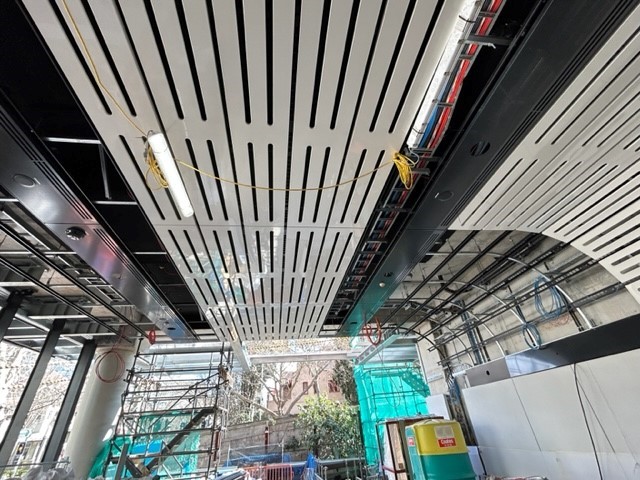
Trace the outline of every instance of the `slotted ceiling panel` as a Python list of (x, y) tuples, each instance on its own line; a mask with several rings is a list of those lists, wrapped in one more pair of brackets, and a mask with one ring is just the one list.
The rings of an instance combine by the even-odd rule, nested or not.
[(147, 187), (141, 135), (117, 110), (91, 74), (91, 66), (79, 43), (62, 1), (24, 0), (25, 6), (181, 272), (217, 335), (227, 338), (236, 334), (242, 339), (316, 337), (391, 167), (331, 190), (312, 190), (353, 178), (384, 164), (402, 146), (460, 10), (462, 1), (422, 0), (313, 1), (275, 0), (217, 1), (66, 0), (103, 82), (140, 129), (166, 132), (175, 157), (197, 168), (243, 184), (310, 190), (289, 192), (258, 190), (221, 182), (181, 166), (181, 172), (196, 213), (193, 218), (181, 219), (167, 191)]
[(542, 233), (569, 243), (599, 261), (610, 272), (640, 301), (640, 133), (638, 127), (640, 117), (640, 6), (632, 14), (611, 39), (489, 181), (457, 219), (452, 228), (463, 229), (517, 229)]

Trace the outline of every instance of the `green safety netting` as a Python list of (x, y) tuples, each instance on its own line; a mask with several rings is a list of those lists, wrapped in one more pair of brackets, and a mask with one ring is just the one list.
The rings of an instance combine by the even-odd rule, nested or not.
[(429, 389), (423, 378), (419, 368), (411, 362), (389, 363), (370, 363), (355, 366), (354, 375), (357, 389), (365, 450), (365, 456), (368, 464), (373, 465), (379, 463), (379, 446), (382, 441), (383, 428), (379, 423), (388, 419), (428, 414), (425, 398), (429, 395)]
[[(125, 442), (129, 447), (128, 454), (137, 463), (145, 456), (144, 463), (147, 464), (176, 436), (176, 432), (185, 427), (191, 419), (192, 415), (188, 413), (178, 412), (169, 412), (162, 415), (145, 415), (139, 417), (136, 432), (139, 436), (127, 435), (118, 435), (107, 441), (98, 455), (89, 474), (90, 479), (103, 474), (106, 480), (114, 479), (116, 466), (109, 459), (118, 458)], [(185, 452), (185, 454), (168, 456), (160, 463), (156, 473), (162, 477), (167, 476), (180, 476), (197, 470), (198, 455), (187, 453), (197, 451), (200, 444), (200, 430), (186, 434), (173, 451)], [(132, 476), (132, 472), (127, 471), (124, 476)]]

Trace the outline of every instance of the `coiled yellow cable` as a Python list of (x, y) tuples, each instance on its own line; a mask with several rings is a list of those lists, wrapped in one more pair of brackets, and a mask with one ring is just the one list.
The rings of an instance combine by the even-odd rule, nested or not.
[(402, 154), (398, 152), (396, 152), (393, 157), (393, 161), (398, 171), (399, 177), (406, 189), (410, 189), (413, 185), (414, 178), (412, 169), (415, 167), (417, 162)]

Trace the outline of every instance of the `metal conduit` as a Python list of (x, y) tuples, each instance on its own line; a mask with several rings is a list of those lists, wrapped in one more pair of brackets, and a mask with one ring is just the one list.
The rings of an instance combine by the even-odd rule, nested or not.
[[(576, 310), (581, 316), (589, 328), (595, 328), (592, 322), (579, 307), (575, 307), (574, 302), (564, 289), (557, 285), (556, 288), (565, 298), (570, 305), (576, 309)], [(505, 258), (513, 262), (527, 267), (543, 276), (546, 280), (550, 280), (546, 273), (534, 266), (516, 258), (510, 256)], [(499, 258), (504, 257), (504, 254), (490, 252), (485, 255)], [(477, 252), (461, 252), (457, 255), (470, 256), (477, 256)], [(426, 255), (444, 255), (446, 254), (430, 253)], [(562, 245), (567, 246), (567, 243)]]
[[(436, 298), (436, 300), (450, 304), (460, 308), (460, 306), (455, 303), (442, 298)], [(481, 321), (472, 311), (468, 311), (469, 315), (474, 318), (480, 323)], [(504, 357), (504, 351), (499, 341), (495, 341), (498, 347)], [(489, 328), (485, 324), (481, 324), (489, 333), (490, 335), (494, 335)], [(410, 305), (412, 308), (421, 309), (422, 305), (418, 304), (414, 306)], [(432, 283), (440, 283), (434, 281)], [(499, 297), (498, 300), (502, 300)]]
[[(598, 259), (590, 259), (577, 265), (577, 266), (570, 269), (561, 276), (554, 279), (546, 283), (539, 291), (544, 291), (556, 286), (559, 282), (564, 281), (590, 268), (608, 256), (613, 254), (615, 251)], [(613, 292), (617, 291), (624, 287), (627, 283), (609, 287), (601, 290), (603, 292), (611, 290)], [(582, 304), (582, 299), (577, 302), (573, 302), (565, 294), (565, 297), (570, 303), (572, 307), (576, 309)], [(504, 312), (506, 310), (502, 309), (496, 312), (490, 317), (482, 322), (489, 321)], [(520, 301), (525, 301), (531, 298), (536, 293), (531, 291)], [(486, 295), (471, 303), (467, 308), (472, 306), (487, 298)], [(595, 299), (601, 297), (593, 297), (600, 292), (596, 292), (584, 298)], [(523, 265), (527, 265), (529, 269), (533, 265), (522, 262)], [(573, 264), (576, 260), (571, 260), (566, 264)], [(589, 321), (590, 328), (594, 328), (593, 323)], [(450, 319), (449, 322), (454, 320), (459, 314)], [(584, 316), (584, 312), (580, 311), (581, 316)], [(541, 262), (534, 262), (535, 266)], [(496, 286), (491, 291), (496, 291)], [(432, 333), (433, 329), (429, 332)]]
[[(467, 263), (452, 276), (448, 283), (450, 284), (462, 275), (473, 266), (475, 265), (477, 261), (490, 251), (510, 234), (510, 232), (503, 232), (487, 246), (471, 261)], [(441, 286), (438, 290), (423, 302), (423, 306), (425, 306), (434, 299), (447, 288), (447, 284)], [(456, 293), (448, 298), (449, 300), (456, 297)], [(411, 314), (407, 320), (411, 318)]]
[[(483, 256), (492, 249), (511, 233), (505, 232), (499, 236), (484, 249), (476, 255), (473, 261), (469, 262), (436, 292), (432, 297), (444, 290), (463, 273), (473, 266)], [(472, 280), (473, 281), (484, 280), (485, 277), (491, 275), (494, 271), (502, 266), (506, 261), (505, 257), (496, 261)], [(510, 249), (505, 255), (510, 255), (519, 250), (525, 246), (530, 246), (531, 241), (541, 236), (534, 234), (530, 234)], [(446, 265), (451, 257), (451, 253), (438, 266), (431, 275), (424, 279), (414, 291), (419, 290), (431, 280), (440, 269)], [(415, 329), (425, 318), (424, 316), (422, 319), (414, 323), (411, 328)], [(404, 320), (407, 321), (419, 312), (415, 311)], [(457, 292), (449, 297), (449, 301), (458, 296), (460, 292)], [(467, 312), (470, 307), (462, 307), (460, 314)], [(430, 298), (423, 302), (424, 306), (434, 298)], [(437, 282), (441, 284), (444, 282)]]
[[(453, 257), (457, 255), (468, 242), (473, 239), (477, 231), (475, 231), (463, 239), (461, 243), (446, 255), (445, 259), (426, 277), (422, 280), (412, 293), (407, 296), (402, 303), (387, 316), (381, 324), (383, 325), (415, 296)], [(516, 245), (510, 249), (503, 255), (511, 255), (526, 246), (529, 248), (532, 241), (538, 239), (541, 241), (542, 235), (532, 234), (526, 237)], [(475, 264), (484, 254), (483, 252), (489, 252), (495, 243), (500, 243), (495, 241), (482, 251), (477, 253), (474, 260), (468, 263), (464, 268), (465, 270)], [(495, 269), (499, 268), (504, 261), (499, 260), (490, 266), (477, 277), (483, 277), (492, 273)], [(414, 323), (409, 329), (414, 330), (424, 319), (424, 318)], [(550, 255), (549, 252), (543, 254), (541, 262)], [(405, 322), (415, 315), (417, 311), (406, 317)], [(460, 313), (468, 311), (470, 306), (461, 310)], [(502, 234), (497, 240), (504, 238)], [(454, 278), (460, 275), (459, 271)], [(439, 285), (443, 282), (437, 282)], [(449, 298), (455, 298), (456, 295)]]
[[(553, 281), (546, 274), (534, 266), (529, 266), (524, 262), (514, 258), (508, 257), (510, 261), (526, 266), (535, 271), (544, 278), (548, 281)], [(580, 308), (574, 307), (581, 316), (589, 329), (594, 328), (594, 324), (586, 316)], [(569, 305), (574, 306), (573, 301), (565, 291), (560, 286), (556, 285), (555, 287), (565, 298)]]
[[(505, 287), (515, 280), (529, 271), (529, 268), (524, 267), (506, 277), (497, 284), (489, 289), (489, 291), (484, 295), (476, 299), (461, 309), (459, 313), (452, 317), (449, 321), (452, 321), (465, 311), (467, 311), (487, 298), (492, 294)], [(556, 253), (553, 248), (539, 256), (531, 262), (531, 265), (538, 265)], [(418, 325), (425, 319), (423, 318), (415, 323), (414, 326)], [(559, 250), (566, 247), (565, 245), (559, 246), (558, 244)], [(429, 334), (433, 333), (434, 329), (432, 329)]]
[[(535, 234), (529, 235), (522, 240), (492, 264), (470, 280), (466, 282), (456, 282), (457, 278), (463, 273), (474, 265), (486, 254), (485, 251), (490, 250), (511, 232), (508, 232), (500, 236), (485, 249), (476, 256), (472, 261), (468, 263), (439, 289), (433, 297), (447, 288), (447, 286), (453, 283), (460, 283), (464, 286), (447, 298), (451, 301), (459, 296), (466, 288), (479, 283), (487, 283), (498, 274), (503, 272), (495, 273), (507, 264), (508, 257), (525, 246), (530, 247), (531, 241), (537, 238), (539, 243), (541, 237)], [(437, 306), (429, 313), (433, 315), (441, 311), (441, 306)], [(428, 298), (422, 303), (426, 306), (434, 298)]]

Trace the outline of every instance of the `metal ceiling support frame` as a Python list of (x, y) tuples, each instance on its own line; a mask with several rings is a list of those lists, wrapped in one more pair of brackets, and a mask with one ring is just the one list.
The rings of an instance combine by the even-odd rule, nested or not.
[[(568, 280), (597, 264), (596, 260), (590, 259), (575, 267), (555, 277), (544, 285), (537, 289), (538, 293), (554, 287), (558, 283)], [(536, 290), (532, 289), (531, 291), (507, 304), (493, 313), (491, 317), (485, 318), (480, 323), (485, 323), (492, 319), (513, 308), (520, 303), (534, 297)], [(441, 324), (428, 330), (425, 335), (433, 334), (438, 329), (451, 323), (456, 318), (473, 306), (488, 297), (489, 293), (487, 293), (463, 308), (458, 312)], [(493, 294), (495, 290), (491, 289)], [(526, 323), (532, 323), (530, 321)]]
[[(625, 284), (616, 284), (605, 288), (576, 300), (575, 303), (578, 306), (584, 306), (597, 300), (613, 294), (625, 288)], [(484, 345), (493, 342), (498, 343), (502, 338), (520, 331), (520, 327), (514, 327), (514, 328), (495, 334), (488, 338), (483, 340)], [(457, 358), (467, 353), (468, 347), (463, 351), (459, 351), (449, 356), (444, 360), (449, 360)], [(528, 321), (535, 324), (540, 323), (545, 320), (543, 317), (539, 317)], [(485, 326), (485, 320), (476, 324), (479, 326)], [(598, 328), (602, 328), (612, 324), (603, 325)], [(582, 333), (590, 332), (587, 330)]]
[[(584, 313), (580, 308), (575, 306), (573, 301), (566, 292), (565, 290), (558, 285), (554, 286), (558, 292), (563, 296), (569, 312), (574, 316), (574, 320), (579, 328), (584, 328), (579, 321), (574, 315), (573, 309), (581, 316), (589, 330), (595, 327), (593, 323)], [(547, 274), (535, 267), (529, 266), (529, 264), (527, 263), (512, 257), (506, 257), (511, 261), (518, 264), (529, 267), (529, 268), (545, 278), (546, 280), (550, 280)]]
[[(490, 86), (477, 102), (453, 145), (444, 156), (444, 165), (422, 202), (396, 241), (391, 253), (382, 261), (345, 321), (340, 332), (344, 334), (356, 334), (368, 312), (377, 310), (453, 221), (490, 176), (506, 159), (518, 143), (544, 114), (634, 8), (636, 2), (629, 0), (593, 3), (580, 0), (553, 0), (540, 3), (539, 8), (522, 34), (512, 42)], [(488, 150), (469, 159), (480, 142), (489, 146)], [(531, 58), (535, 58), (545, 67), (531, 70)], [(446, 198), (441, 198), (442, 192), (447, 192)]]
[(71, 275), (56, 265), (54, 261), (49, 258), (42, 252), (27, 242), (5, 225), (0, 222), (0, 228), (3, 232), (27, 251), (47, 266), (53, 269), (64, 278), (71, 282), (84, 293), (89, 297), (96, 301), (100, 305), (106, 308), (118, 318), (126, 323), (140, 333), (144, 334), (144, 331), (138, 327), (129, 319), (85, 285), (81, 283)]
[[(528, 263), (529, 267), (523, 267), (510, 274), (491, 288), (485, 290), (485, 294), (464, 307), (460, 310), (460, 314), (466, 311), (468, 311), (476, 305), (493, 295), (498, 291), (529, 271), (531, 265), (535, 266), (545, 261), (559, 251), (565, 248), (567, 244), (559, 244), (547, 250), (537, 257)], [(413, 324), (410, 328), (416, 328), (424, 319), (424, 317)], [(455, 315), (452, 319), (456, 319)]]
[(407, 295), (403, 302), (394, 309), (381, 323), (383, 325), (404, 307), (411, 299), (417, 295), (428, 282), (452, 259), (474, 238), (478, 231), (472, 231), (450, 252), (446, 256), (430, 274), (422, 280), (419, 284), (411, 293)]
[(32, 293), (28, 291), (12, 291), (9, 295), (4, 306), (0, 312), (0, 340), (1, 342), (8, 330), (25, 297)]
[[(550, 273), (548, 272), (544, 272), (538, 268), (524, 261), (511, 256), (505, 257), (512, 262), (526, 267), (545, 277)], [(557, 285), (556, 288), (565, 298), (568, 303), (570, 308), (573, 308), (574, 302), (564, 289)], [(588, 328), (593, 328), (594, 326), (590, 319), (584, 314), (580, 308), (576, 307), (576, 311), (580, 314)], [(469, 255), (474, 256), (477, 254), (473, 252), (462, 252), (458, 255)], [(487, 253), (488, 256), (501, 257), (504, 255), (497, 253)], [(559, 243), (563, 248), (570, 245), (567, 243)], [(426, 255), (437, 255), (437, 253), (429, 253)]]
[[(550, 272), (544, 272), (533, 265), (529, 263), (511, 256), (505, 258), (514, 263), (527, 267), (543, 276), (547, 277)], [(579, 307), (575, 307), (575, 309), (583, 319), (588, 328), (595, 328), (592, 322)], [(556, 288), (565, 298), (568, 303), (570, 308), (574, 308), (574, 302), (564, 289), (557, 285)], [(503, 257), (503, 254), (495, 253), (490, 252), (485, 255), (489, 256), (498, 257)], [(475, 256), (476, 252), (461, 252), (457, 255), (468, 255)], [(569, 243), (560, 243), (557, 245), (563, 248), (569, 246)], [(433, 253), (428, 253), (427, 256), (439, 255), (435, 252)], [(443, 256), (447, 254), (439, 254)]]
[[(4, 96), (0, 96), (0, 141), (4, 147), (0, 154), (4, 166), (0, 171), (0, 184), (38, 221), (71, 250), (75, 252), (122, 297), (132, 304), (162, 331), (175, 340), (193, 339), (193, 334), (164, 298), (102, 225), (99, 218), (88, 205), (87, 200), (72, 190), (66, 182), (50, 165), (51, 154), (22, 117)], [(79, 232), (80, 239), (69, 233), (71, 228)], [(141, 335), (146, 333), (138, 326), (132, 325)]]
[(65, 394), (62, 404), (59, 409), (53, 428), (50, 435), (42, 458), (42, 462), (47, 463), (54, 463), (59, 457), (78, 401), (96, 349), (96, 342), (90, 341), (83, 346), (70, 381)]
[(26, 420), (42, 380), (45, 374), (49, 362), (53, 355), (55, 347), (64, 326), (64, 320), (56, 320), (46, 339), (23, 391), (14, 411), (4, 437), (0, 443), (0, 472), (4, 471), (4, 466), (8, 465), (15, 445)]
[[(37, 288), (41, 289), (62, 303), (73, 308), (101, 326), (108, 330), (114, 334), (119, 334), (118, 330), (114, 328), (102, 320), (95, 316), (90, 312), (82, 307), (74, 303), (38, 279), (30, 275), (23, 271), (17, 266), (0, 256), (0, 264), (6, 268), (21, 276), (30, 282), (34, 284)], [(144, 331), (137, 326), (133, 326), (136, 330), (144, 334)]]
[[(445, 282), (441, 282), (444, 284), (439, 289), (423, 302), (423, 306), (427, 307), (429, 302), (436, 298), (437, 296), (448, 288), (448, 283), (455, 281), (462, 275), (471, 268), (484, 256), (510, 235), (510, 232), (502, 232), (481, 251), (478, 254), (475, 258), (468, 262)], [(478, 275), (481, 277), (489, 273), (500, 266), (500, 260), (495, 261)], [(522, 247), (522, 243), (528, 243), (530, 239), (530, 235), (511, 249), (519, 249)], [(477, 276), (468, 283), (477, 283)], [(457, 296), (457, 294), (452, 294), (449, 298), (450, 301)], [(414, 312), (405, 320), (409, 320), (416, 313)], [(437, 271), (432, 272), (432, 277), (440, 270), (439, 268)], [(438, 310), (438, 307), (434, 310)]]
[[(466, 288), (483, 283), (487, 283), (505, 270), (504, 266), (509, 266), (509, 257), (520, 250), (524, 247), (531, 247), (536, 245), (541, 242), (542, 237), (535, 234), (528, 235), (490, 265), (468, 281), (462, 282), (462, 286), (449, 296), (447, 300), (452, 301), (460, 295)], [(449, 285), (454, 282), (464, 273), (472, 267), (494, 247), (498, 243), (508, 236), (510, 232), (501, 235), (486, 248), (479, 252), (475, 258), (443, 283), (443, 285), (433, 294), (423, 302), (423, 307), (428, 307), (428, 304), (438, 295), (449, 288)], [(435, 315), (442, 310), (442, 304), (430, 310), (428, 315)], [(459, 306), (462, 310), (465, 306)], [(463, 309), (462, 313), (467, 313)]]
[[(441, 269), (445, 267), (450, 260), (454, 257), (453, 252), (446, 254), (446, 258), (424, 279), (419, 284), (413, 291), (411, 296), (407, 296), (401, 304), (397, 307), (383, 320), (384, 324), (388, 321), (420, 291), (426, 284), (435, 283), (442, 286), (433, 294), (422, 302), (420, 308), (415, 310), (407, 317), (402, 320), (406, 322), (414, 316), (420, 313), (426, 308), (428, 303), (437, 298), (438, 295), (447, 289), (450, 284), (455, 283), (458, 277), (474, 265), (482, 257), (489, 254), (491, 249), (501, 242), (510, 232), (505, 232), (499, 236), (481, 251), (475, 254), (474, 258), (448, 280), (441, 282), (437, 282), (432, 280)], [(470, 286), (477, 287), (476, 283), (485, 280), (486, 277), (494, 274), (496, 270), (501, 268), (509, 257), (526, 247), (530, 247), (533, 240), (537, 243), (541, 241), (543, 237), (538, 235), (528, 235), (502, 255), (494, 262), (468, 282), (458, 282), (464, 285), (458, 291), (447, 298), (446, 303), (453, 303), (452, 300), (458, 296), (461, 291)], [(414, 323), (410, 328), (415, 329), (428, 317), (435, 313), (432, 309), (419, 321)], [(461, 315), (469, 310), (458, 306)], [(440, 311), (444, 302), (433, 310)], [(470, 240), (469, 235), (463, 240), (466, 241)], [(465, 246), (461, 243), (458, 247)]]
[[(415, 309), (421, 309), (422, 305), (417, 302), (410, 302), (409, 307)], [(493, 338), (494, 334), (484, 323), (479, 323), (478, 326), (482, 326)], [(451, 302), (447, 302), (447, 300), (442, 298), (437, 298), (436, 300), (447, 303), (456, 307), (459, 308), (458, 304)], [(400, 331), (405, 331), (415, 333), (417, 333), (417, 331), (406, 328), (400, 326), (396, 328)], [(474, 318), (479, 322), (482, 321), (470, 310), (466, 311), (470, 316)], [(505, 355), (504, 350), (501, 345), (497, 340), (496, 343), (499, 350), (504, 357)], [(417, 340), (427, 340), (427, 338), (421, 336), (421, 334), (416, 337)], [(385, 304), (386, 305), (390, 303), (388, 300)], [(441, 282), (432, 282), (438, 284)], [(381, 308), (384, 309), (385, 305)]]
[[(479, 303), (495, 293), (498, 290), (506, 286), (515, 279), (535, 267), (553, 254), (556, 250), (565, 248), (568, 244), (563, 243), (559, 243), (554, 247), (546, 251), (539, 257), (531, 262), (515, 262), (523, 265), (523, 268), (503, 280), (498, 284), (487, 290), (485, 295), (474, 300), (470, 305), (466, 307), (458, 314), (450, 318), (448, 322), (452, 321), (469, 308)], [(557, 286), (560, 282), (565, 281), (595, 265), (602, 260), (613, 254), (613, 252), (598, 259), (591, 258), (553, 278), (548, 278), (549, 281), (537, 290), (544, 291)], [(580, 301), (570, 301), (568, 297), (564, 294), (567, 301), (567, 307), (570, 314), (572, 309), (576, 309), (585, 320), (589, 329), (596, 327), (578, 308), (581, 306)], [(515, 304), (508, 304), (483, 322), (487, 321), (503, 313), (508, 309), (510, 310), (514, 308)], [(536, 293), (532, 290), (523, 300), (530, 298)], [(617, 291), (626, 284), (615, 285)], [(610, 289), (612, 287), (606, 287), (603, 291)], [(427, 333), (433, 333), (434, 329), (432, 329)], [(419, 325), (419, 322), (413, 325), (415, 326)]]
[[(452, 281), (448, 283), (451, 284), (463, 285), (467, 288), (473, 288), (478, 289), (489, 295), (482, 298), (487, 298), (490, 296), (503, 306), (508, 307), (508, 305), (504, 300), (494, 293), (489, 292), (489, 289), (471, 283), (459, 281)], [(476, 318), (478, 318), (470, 309), (460, 305), (448, 299), (436, 298), (434, 299), (447, 304), (452, 305), (456, 307), (456, 311), (459, 311), (461, 315), (467, 313), (469, 313)], [(515, 309), (509, 307), (509, 309), (520, 323), (525, 323), (525, 321)], [(429, 307), (424, 304), (424, 302), (420, 304), (418, 301), (423, 299), (419, 299), (415, 302), (419, 304), (415, 308), (419, 311), (428, 309)], [(428, 318), (425, 317), (431, 316), (431, 311), (428, 311), (420, 323)], [(443, 282), (431, 281), (430, 284), (441, 285)], [(485, 312), (477, 314), (482, 316)], [(412, 329), (417, 326), (415, 323)]]

